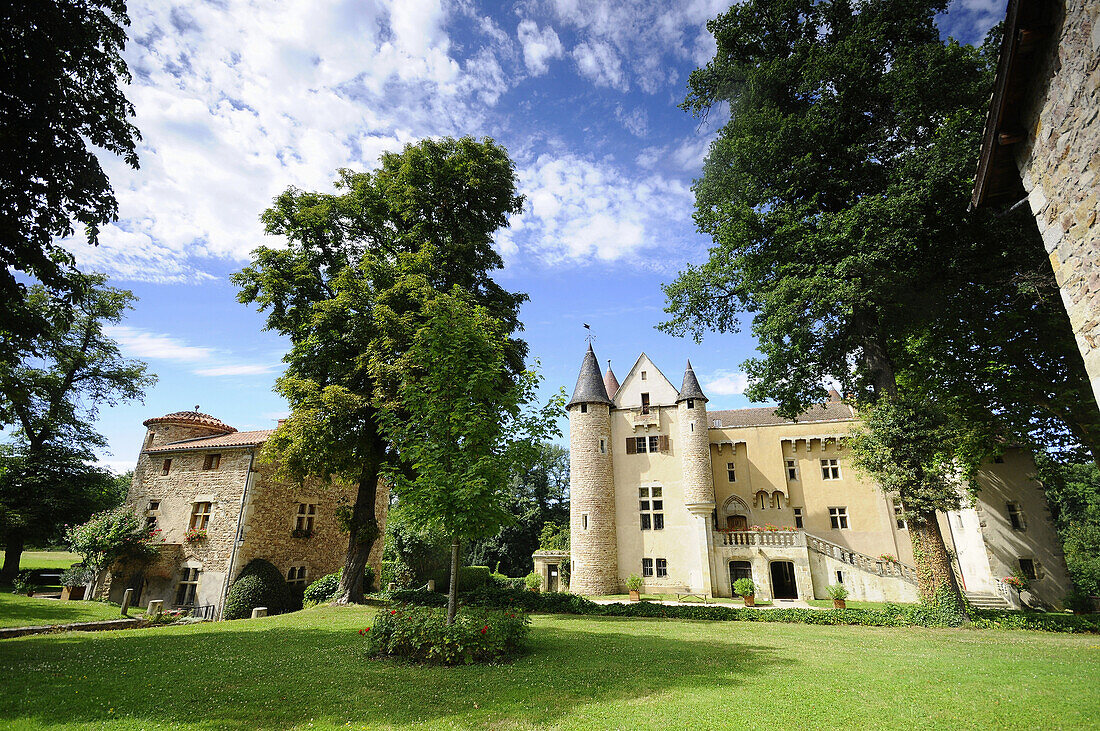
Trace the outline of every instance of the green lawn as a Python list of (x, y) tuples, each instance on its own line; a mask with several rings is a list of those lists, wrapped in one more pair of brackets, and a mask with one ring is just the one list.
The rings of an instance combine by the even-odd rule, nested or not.
[(12, 594), (9, 589), (4, 589), (0, 594), (0, 627), (14, 627), (42, 625), (62, 624), (120, 618), (119, 606), (102, 602), (80, 601), (64, 601)]
[(0, 641), (0, 727), (29, 728), (334, 728), (407, 728), (411, 726), (514, 729), (541, 728), (897, 728), (980, 728), (1093, 727), (1100, 713), (1100, 637), (1025, 632), (878, 628), (539, 616), (534, 618), (531, 653), (510, 666), (439, 668), (366, 660), (358, 630), (370, 624), (374, 609), (319, 607), (283, 617), (130, 631), (40, 636)]
[(20, 558), (20, 570), (45, 569), (58, 569), (63, 571), (69, 568), (74, 563), (79, 563), (82, 559), (78, 554), (62, 551), (24, 551)]

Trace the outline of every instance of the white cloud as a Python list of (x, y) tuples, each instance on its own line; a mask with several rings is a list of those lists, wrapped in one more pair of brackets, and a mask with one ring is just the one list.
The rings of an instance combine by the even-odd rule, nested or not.
[(743, 373), (724, 370), (719, 370), (704, 379), (703, 387), (705, 393), (725, 396), (743, 394), (749, 385), (748, 376)]
[(260, 375), (272, 372), (276, 366), (272, 364), (255, 364), (234, 362), (234, 358), (213, 348), (191, 345), (180, 339), (166, 334), (151, 332), (130, 326), (109, 326), (104, 328), (105, 334), (116, 341), (125, 354), (135, 358), (173, 362), (192, 367), (191, 372), (198, 376), (216, 377), (246, 375)]
[(620, 60), (615, 50), (610, 44), (598, 41), (583, 42), (574, 48), (573, 55), (580, 73), (600, 86), (606, 86), (618, 89), (622, 91), (627, 91), (629, 87), (623, 74)]
[(626, 130), (638, 137), (645, 137), (648, 133), (648, 116), (646, 110), (641, 107), (636, 107), (628, 111), (625, 110), (623, 106), (620, 104), (616, 106), (616, 117)]
[(538, 76), (547, 72), (549, 68), (549, 61), (561, 57), (563, 53), (563, 47), (557, 34), (552, 27), (547, 26), (540, 31), (537, 24), (530, 20), (524, 20), (519, 23), (517, 31), (519, 41), (522, 46), (524, 59), (528, 71), (534, 76)]

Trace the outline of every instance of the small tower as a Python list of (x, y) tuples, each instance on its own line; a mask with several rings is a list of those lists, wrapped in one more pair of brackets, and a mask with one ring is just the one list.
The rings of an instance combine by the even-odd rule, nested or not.
[(619, 591), (617, 560), (616, 507), (611, 442), (610, 400), (593, 350), (590, 344), (583, 360), (573, 396), (566, 408), (569, 415), (570, 433), (570, 516), (571, 591), (579, 594), (594, 595), (614, 594)]
[(699, 585), (690, 587), (696, 591), (713, 591), (709, 553), (711, 516), (715, 506), (715, 501), (706, 405), (706, 400), (689, 360), (684, 375), (683, 383), (677, 398), (677, 407), (680, 430), (681, 484), (686, 508), (694, 518), (700, 553), (697, 566), (691, 571), (692, 583), (698, 581)]

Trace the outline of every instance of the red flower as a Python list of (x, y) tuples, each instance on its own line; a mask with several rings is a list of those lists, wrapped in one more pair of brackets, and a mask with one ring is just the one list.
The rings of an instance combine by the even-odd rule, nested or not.
[(488, 625), (485, 625), (480, 631), (481, 634), (485, 634), (486, 633), (488, 629)]
[(393, 615), (397, 613), (397, 610), (391, 610), (391, 615)]
[(371, 628), (367, 626), (367, 628), (359, 630), (358, 633), (361, 637), (362, 636), (369, 632)]

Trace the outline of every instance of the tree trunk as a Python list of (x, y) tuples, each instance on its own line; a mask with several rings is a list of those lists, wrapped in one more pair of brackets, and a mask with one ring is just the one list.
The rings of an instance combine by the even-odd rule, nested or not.
[(12, 532), (8, 536), (5, 546), (5, 556), (2, 570), (0, 570), (0, 580), (7, 584), (12, 584), (18, 574), (21, 559), (21, 555), (24, 549), (24, 541), (22, 533), (18, 532)]
[(364, 572), (376, 541), (381, 539), (376, 516), (377, 493), (379, 480), (379, 465), (375, 462), (364, 469), (359, 482), (355, 504), (352, 509), (352, 518), (350, 523), (348, 548), (337, 600), (337, 604), (363, 603), (365, 599), (363, 583)]
[(934, 511), (914, 515), (909, 525), (917, 572), (918, 589), (923, 603), (931, 606), (943, 601), (957, 603), (960, 618), (967, 619), (965, 602), (961, 601), (961, 590)]
[(459, 559), (460, 553), (460, 543), (456, 537), (452, 542), (451, 551), (450, 584), (449, 588), (446, 624), (449, 626), (454, 624), (457, 607), (457, 598)]

